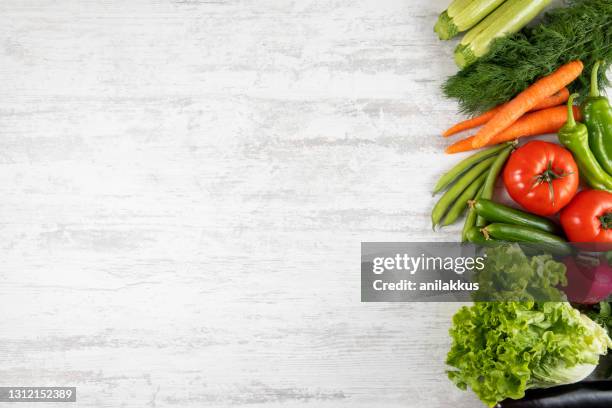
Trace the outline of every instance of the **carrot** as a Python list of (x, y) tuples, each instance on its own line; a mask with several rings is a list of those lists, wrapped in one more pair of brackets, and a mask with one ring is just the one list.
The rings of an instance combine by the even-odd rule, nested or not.
[(504, 104), (497, 106), (479, 116), (465, 120), (454, 125), (442, 133), (443, 137), (448, 137), (460, 132), (471, 129), (478, 126), (485, 124), (487, 122), (498, 112), (506, 105)]
[[(448, 137), (455, 134), (484, 124), (490, 120), (493, 116), (503, 108), (507, 104), (502, 104), (486, 112), (479, 116), (465, 120), (456, 124), (441, 134), (445, 137)], [(552, 95), (544, 99), (533, 108), (532, 111), (544, 109), (556, 106), (567, 101), (570, 94), (568, 89), (565, 87), (553, 95)]]
[(499, 133), (509, 127), (525, 113), (532, 109), (542, 100), (560, 90), (578, 77), (581, 73), (584, 67), (582, 61), (576, 60), (563, 65), (551, 74), (540, 79), (519, 94), (498, 112), (494, 116), (493, 118), (477, 132), (472, 142), (473, 148), (478, 148), (484, 146)]
[[(556, 107), (541, 110), (524, 115), (511, 126), (497, 135), (488, 142), (486, 146), (493, 145), (527, 136), (532, 136), (558, 132), (567, 120), (567, 108), (564, 104)], [(475, 136), (470, 136), (451, 145), (444, 151), (450, 154), (474, 150), (473, 143)], [(580, 110), (575, 105), (574, 113), (577, 118), (581, 117)]]

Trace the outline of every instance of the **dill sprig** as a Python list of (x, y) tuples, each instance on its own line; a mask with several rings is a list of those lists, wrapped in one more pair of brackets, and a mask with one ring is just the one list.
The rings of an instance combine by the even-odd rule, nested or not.
[(533, 27), (526, 28), (516, 34), (498, 39), (494, 42), (489, 52), (474, 63), (449, 78), (442, 87), (446, 97), (457, 99), (462, 112), (470, 114), (480, 113), (509, 100), (539, 78), (551, 73), (562, 64), (577, 59), (581, 60), (585, 66), (582, 76), (571, 85), (571, 91), (584, 94), (588, 91), (589, 77), (592, 66), (598, 59), (603, 61), (599, 82), (602, 87), (609, 84), (606, 72), (612, 62), (612, 0), (573, 0), (568, 2), (568, 6), (554, 9), (544, 16), (541, 23)]

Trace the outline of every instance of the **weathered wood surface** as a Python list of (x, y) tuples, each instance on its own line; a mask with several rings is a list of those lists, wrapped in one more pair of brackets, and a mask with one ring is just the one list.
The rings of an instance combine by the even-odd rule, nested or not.
[(457, 304), (360, 304), (359, 255), (361, 241), (457, 240), (457, 228), (432, 233), (429, 223), (432, 183), (456, 158), (444, 157), (438, 131), (458, 118), (455, 103), (440, 98), (439, 85), (455, 68), (451, 59), (453, 46), (436, 41), (431, 26), (448, 1), (372, 0), (254, 0), (144, 0), (3, 0), (0, 5), (1, 58), (0, 141), (0, 213), (1, 283), (0, 385), (76, 385), (80, 407), (420, 407), (474, 407), (474, 398), (453, 388), (444, 375), (450, 318)]

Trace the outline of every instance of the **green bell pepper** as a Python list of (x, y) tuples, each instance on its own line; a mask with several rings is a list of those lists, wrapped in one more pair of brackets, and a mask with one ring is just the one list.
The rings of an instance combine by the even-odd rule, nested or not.
[(585, 123), (588, 129), (589, 135), (589, 146), (601, 167), (610, 175), (612, 175), (612, 108), (607, 98), (601, 96), (598, 87), (598, 70), (601, 63), (598, 61), (594, 66), (591, 75), (591, 89), (589, 97), (585, 99), (581, 109), (583, 114)]

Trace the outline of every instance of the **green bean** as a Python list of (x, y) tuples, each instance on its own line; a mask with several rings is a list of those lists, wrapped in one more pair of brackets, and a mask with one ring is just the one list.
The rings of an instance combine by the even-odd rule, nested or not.
[(449, 207), (470, 184), (479, 176), (489, 168), (496, 159), (495, 157), (491, 157), (482, 161), (462, 175), (460, 179), (448, 189), (435, 205), (432, 211), (431, 218), (432, 216), (432, 226), (434, 227), (439, 224), (440, 221)]
[(449, 225), (455, 222), (461, 215), (467, 207), (468, 200), (474, 199), (476, 195), (485, 181), (487, 174), (486, 172), (483, 172), (478, 178), (471, 183), (469, 187), (464, 190), (464, 191), (455, 202), (446, 215), (442, 223), (443, 227)]
[[(491, 166), (488, 173), (487, 178), (485, 182), (483, 187), (483, 191), (480, 197), (486, 199), (491, 199), (493, 195), (496, 182), (498, 177), (514, 146), (513, 144), (509, 146), (507, 145), (497, 156), (495, 162)], [(477, 216), (476, 221), (476, 226), (482, 227), (482, 226), (486, 225), (486, 221), (482, 216)]]
[[(467, 215), (465, 219), (464, 226), (462, 230), (462, 235), (461, 242), (469, 242), (469, 230), (474, 227), (476, 222), (477, 214), (476, 210), (472, 207), (470, 207)], [(482, 193), (484, 186), (482, 186), (477, 194), (475, 198), (478, 199)]]
[(502, 145), (495, 146), (470, 156), (460, 162), (447, 172), (441, 176), (433, 190), (433, 194), (435, 194), (448, 186), (472, 166), (497, 153), (503, 149), (508, 144), (500, 144)]

